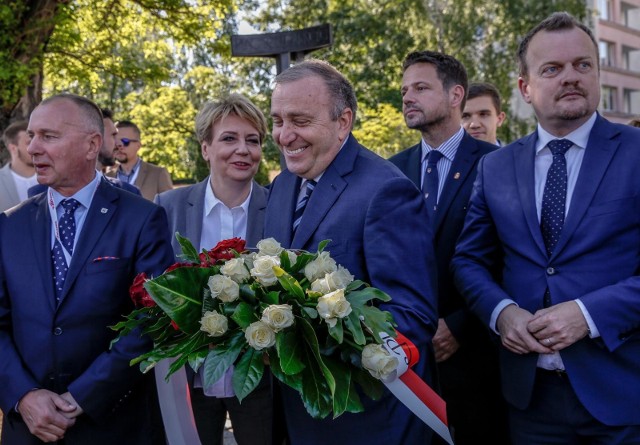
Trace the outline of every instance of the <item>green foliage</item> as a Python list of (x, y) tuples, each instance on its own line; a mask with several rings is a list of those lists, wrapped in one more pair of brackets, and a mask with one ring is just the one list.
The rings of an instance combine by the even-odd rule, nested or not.
[(402, 112), (389, 103), (382, 103), (371, 109), (365, 106), (360, 109), (360, 125), (353, 133), (360, 143), (379, 154), (382, 157), (387, 158), (394, 154), (415, 144), (420, 140), (420, 135), (418, 131), (407, 129)]

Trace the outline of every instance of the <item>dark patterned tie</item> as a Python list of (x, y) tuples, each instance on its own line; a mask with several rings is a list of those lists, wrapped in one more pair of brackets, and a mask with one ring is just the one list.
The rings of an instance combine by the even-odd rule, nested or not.
[(547, 253), (550, 257), (559, 238), (564, 223), (566, 198), (567, 192), (567, 167), (565, 155), (566, 151), (574, 144), (571, 141), (564, 139), (549, 141), (548, 146), (553, 155), (553, 161), (548, 171), (543, 194), (541, 210), (541, 229), (543, 238), (546, 248)]
[(74, 242), (76, 231), (76, 227), (74, 214), (80, 203), (74, 199), (62, 200), (61, 204), (64, 208), (64, 212), (60, 218), (58, 229), (60, 241), (56, 240), (52, 252), (52, 256), (54, 272), (54, 280), (56, 299), (58, 302), (61, 296), (68, 268), (68, 267), (62, 247), (63, 244), (69, 255), (72, 255)]
[(302, 197), (298, 202), (293, 216), (293, 232), (294, 234), (301, 221), (305, 208), (310, 197), (317, 183), (313, 180), (307, 180), (306, 183), (305, 192)]
[(435, 219), (434, 215), (437, 204), (437, 200), (439, 184), (439, 178), (437, 166), (438, 161), (444, 156), (439, 150), (431, 150), (427, 156), (427, 164), (423, 180), (422, 189), (426, 202), (429, 217), (429, 221), (433, 224)]

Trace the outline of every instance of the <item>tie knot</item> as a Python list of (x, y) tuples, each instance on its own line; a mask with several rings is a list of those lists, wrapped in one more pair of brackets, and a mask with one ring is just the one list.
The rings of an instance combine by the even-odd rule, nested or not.
[(317, 183), (313, 180), (307, 180), (306, 183), (305, 188), (306, 186), (306, 195), (309, 196), (310, 196), (314, 189)]
[(62, 201), (61, 200), (61, 204), (65, 210), (65, 213), (69, 214), (73, 214), (79, 206), (80, 204), (76, 199), (70, 198), (72, 199), (66, 199)]
[(443, 157), (443, 153), (438, 150), (431, 150), (427, 155), (428, 166), (429, 165), (436, 165), (441, 158)]
[(556, 139), (549, 142), (548, 146), (550, 150), (554, 156), (559, 155), (559, 154), (564, 155), (566, 152), (573, 144), (570, 140), (564, 139)]

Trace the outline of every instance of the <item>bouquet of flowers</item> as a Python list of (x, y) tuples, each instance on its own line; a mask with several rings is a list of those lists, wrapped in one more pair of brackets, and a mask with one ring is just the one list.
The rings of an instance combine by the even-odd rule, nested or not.
[(321, 242), (316, 253), (283, 249), (273, 238), (259, 241), (257, 252), (245, 251), (245, 241), (238, 238), (223, 241), (209, 251), (198, 253), (189, 240), (176, 234), (182, 248), (184, 262), (169, 267), (161, 276), (150, 278), (143, 274), (137, 276), (130, 290), (136, 309), (111, 329), (119, 331), (119, 338), (138, 328), (153, 339), (153, 349), (131, 361), (146, 372), (162, 359), (173, 358), (167, 377), (187, 364), (196, 371), (203, 366), (204, 385), (208, 386), (220, 379), (231, 365), (235, 366), (232, 381), (236, 396), (241, 400), (257, 386), (268, 363), (274, 376), (283, 383), (298, 391), (309, 414), (315, 418), (336, 417), (345, 412), (362, 412), (363, 408), (356, 385), (371, 399), (382, 396), (383, 386), (380, 380), (395, 372), (399, 361), (383, 348), (381, 335), (395, 337), (394, 321), (390, 313), (379, 309), (373, 302), (390, 300), (389, 295), (353, 278), (348, 270), (337, 264), (324, 249), (329, 241)]

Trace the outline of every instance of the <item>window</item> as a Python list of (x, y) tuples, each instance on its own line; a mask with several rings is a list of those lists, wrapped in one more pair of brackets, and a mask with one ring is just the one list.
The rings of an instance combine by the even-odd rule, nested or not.
[(640, 90), (625, 89), (623, 96), (623, 111), (626, 113), (636, 115), (640, 115)]
[(640, 7), (630, 4), (622, 2), (621, 1), (620, 8), (622, 25), (623, 24), (628, 27), (636, 30), (640, 30)]
[(609, 0), (597, 0), (597, 8), (599, 13), (602, 20), (611, 20), (611, 1)]
[(602, 86), (601, 91), (601, 99), (600, 108), (604, 111), (616, 111), (615, 100), (617, 92), (615, 87), (606, 86)]
[(611, 67), (615, 66), (615, 44), (611, 42), (603, 41), (605, 40), (600, 40), (598, 46), (599, 46), (600, 60), (600, 66), (606, 66)]
[(630, 47), (623, 45), (622, 50), (622, 67), (627, 70), (633, 71), (640, 72), (640, 50)]

